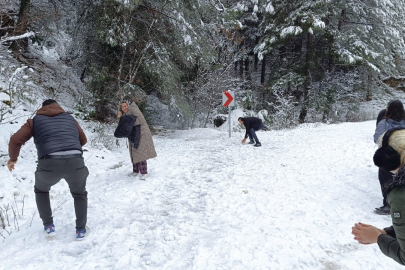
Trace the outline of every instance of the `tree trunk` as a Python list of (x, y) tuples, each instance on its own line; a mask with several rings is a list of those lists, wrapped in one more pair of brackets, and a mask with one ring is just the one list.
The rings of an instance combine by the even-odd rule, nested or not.
[(308, 72), (307, 77), (306, 83), (304, 85), (304, 89), (302, 106), (301, 111), (299, 117), (299, 121), (300, 123), (304, 123), (307, 115), (309, 102), (309, 92), (311, 85), (312, 79), (310, 69), (311, 71), (312, 51), (312, 35), (311, 33), (307, 33), (307, 42), (306, 61), (306, 65), (305, 65)]
[(299, 123), (305, 123), (305, 119), (307, 115), (308, 110), (308, 106), (309, 92), (310, 84), (309, 80), (308, 80), (304, 87), (303, 99), (302, 106), (299, 117)]
[(264, 55), (262, 60), (261, 75), (261, 84), (263, 85), (265, 81), (265, 77), (266, 63), (266, 55)]
[(256, 53), (254, 56), (254, 70), (257, 71), (258, 65), (258, 60), (259, 62), (258, 56)]
[(249, 72), (250, 68), (250, 60), (248, 55), (244, 62), (245, 72), (245, 76), (247, 80), (251, 80), (251, 75), (250, 77), (251, 73)]
[[(18, 20), (15, 32), (16, 35), (20, 35), (24, 34), (27, 30), (29, 21), (28, 22), (28, 17), (30, 5), (30, 0), (21, 0), (20, 3), (20, 7), (18, 16)], [(21, 39), (13, 41), (10, 47), (13, 52), (14, 55), (17, 59), (20, 54), (20, 49), (21, 49), (25, 50), (28, 46), (28, 42), (27, 38), (23, 38), (25, 39)]]
[(239, 70), (241, 79), (242, 77), (243, 79), (243, 69), (244, 63), (243, 59), (238, 62), (240, 63), (239, 66), (240, 64)]
[(341, 13), (341, 19), (339, 21), (338, 26), (338, 30), (341, 31), (343, 24), (343, 22), (345, 18), (345, 9), (343, 9)]

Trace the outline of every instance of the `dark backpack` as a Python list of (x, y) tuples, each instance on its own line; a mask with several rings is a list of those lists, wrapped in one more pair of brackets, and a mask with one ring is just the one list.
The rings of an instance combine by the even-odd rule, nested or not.
[(119, 138), (128, 138), (131, 143), (133, 143), (133, 147), (137, 149), (139, 147), (140, 137), (140, 125), (134, 125), (136, 121), (136, 117), (131, 115), (123, 115), (120, 119), (117, 127), (114, 133), (114, 137)]
[(123, 115), (120, 119), (117, 127), (114, 133), (114, 137), (119, 138), (128, 138), (131, 134), (131, 132), (133, 128), (136, 121), (136, 117), (131, 115)]

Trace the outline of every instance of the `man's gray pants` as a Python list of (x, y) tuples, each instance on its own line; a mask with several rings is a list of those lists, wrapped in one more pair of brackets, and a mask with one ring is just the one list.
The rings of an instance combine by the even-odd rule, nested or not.
[(36, 196), (36, 201), (39, 214), (45, 227), (46, 226), (53, 224), (52, 210), (51, 209), (49, 194), (50, 188), (64, 178), (68, 184), (73, 198), (74, 198), (74, 203), (76, 218), (76, 230), (84, 230), (87, 222), (87, 200), (86, 181), (89, 173), (82, 157), (76, 157), (78, 158), (60, 159), (42, 159), (38, 161), (38, 165), (35, 174), (35, 185), (34, 189)]

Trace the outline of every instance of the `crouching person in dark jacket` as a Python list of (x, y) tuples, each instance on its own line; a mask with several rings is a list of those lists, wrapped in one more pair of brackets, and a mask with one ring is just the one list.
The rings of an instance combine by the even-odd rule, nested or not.
[(260, 147), (261, 145), (258, 138), (255, 132), (264, 128), (264, 125), (261, 119), (256, 117), (248, 117), (244, 118), (239, 116), (238, 121), (239, 123), (244, 125), (246, 130), (244, 139), (240, 142), (245, 143), (247, 138), (249, 137), (250, 141), (249, 140), (249, 144), (254, 144), (255, 147)]
[(377, 243), (382, 253), (399, 263), (405, 266), (405, 165), (405, 129), (398, 128), (387, 131), (384, 135), (382, 142), (379, 142), (380, 147), (376, 152), (374, 156), (374, 162), (376, 165), (394, 173), (394, 180), (386, 191), (387, 201), (390, 207), (390, 212), (392, 220), (392, 226), (384, 229), (379, 229), (371, 225), (360, 223), (356, 223), (352, 229), (352, 233), (360, 244), (370, 244)]
[(55, 229), (50, 202), (49, 194), (50, 188), (64, 178), (68, 184), (73, 197), (76, 217), (76, 240), (82, 240), (85, 236), (86, 232), (87, 212), (87, 200), (86, 181), (89, 173), (82, 156), (82, 147), (87, 141), (85, 134), (75, 119), (64, 111), (55, 100), (45, 100), (33, 119), (28, 119), (26, 123), (15, 133), (11, 136), (9, 144), (9, 155), (10, 159), (7, 163), (8, 169), (12, 172), (17, 160), (21, 148), (32, 136), (37, 149), (38, 159), (38, 165), (35, 174), (35, 184), (34, 189), (36, 197), (36, 202), (39, 214), (43, 222), (45, 232), (51, 236), (55, 234)]

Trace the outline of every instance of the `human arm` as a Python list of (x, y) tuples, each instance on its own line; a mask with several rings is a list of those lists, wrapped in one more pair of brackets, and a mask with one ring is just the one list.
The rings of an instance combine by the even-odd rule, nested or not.
[(80, 126), (78, 122), (76, 121), (79, 134), (79, 139), (81, 146), (84, 146), (87, 142), (87, 138), (83, 130)]
[(379, 138), (380, 138), (381, 134), (382, 136), (383, 134), (386, 130), (386, 123), (387, 125), (386, 119), (384, 119), (380, 121), (377, 125), (374, 135), (374, 142), (377, 143)]
[(250, 118), (245, 118), (243, 122), (243, 124), (245, 127), (245, 137), (244, 135), (245, 140), (245, 142), (248, 137), (248, 133), (251, 127), (251, 123)]
[(15, 162), (16, 162), (20, 152), (21, 147), (33, 136), (33, 121), (32, 119), (28, 119), (26, 123), (15, 133), (10, 137), (9, 146), (9, 153), (10, 161)]

